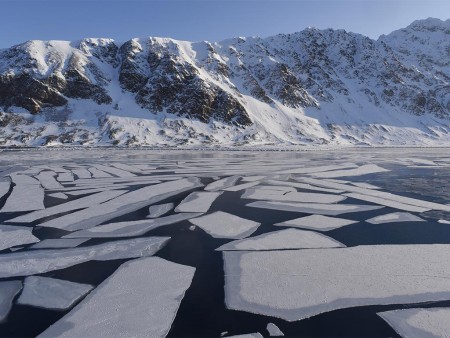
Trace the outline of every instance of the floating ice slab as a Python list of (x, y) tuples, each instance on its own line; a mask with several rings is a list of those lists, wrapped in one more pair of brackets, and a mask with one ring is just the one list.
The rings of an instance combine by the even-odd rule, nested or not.
[(85, 284), (76, 283), (68, 281), (45, 277), (31, 276), (25, 279), (23, 290), (17, 302), (18, 304), (27, 305), (48, 309), (63, 310), (70, 308), (73, 304), (93, 289), (93, 286)]
[(234, 186), (223, 189), (225, 191), (230, 191), (232, 192), (239, 191), (256, 186), (261, 183), (258, 181), (252, 181), (254, 182), (250, 182)]
[(345, 247), (343, 244), (327, 236), (313, 232), (294, 229), (287, 229), (278, 231), (266, 233), (261, 235), (231, 242), (223, 245), (215, 250), (219, 251), (242, 250), (252, 251), (257, 250), (299, 249)]
[(58, 189), (65, 188), (55, 179), (56, 173), (52, 171), (41, 171), (36, 177), (40, 182), (42, 186), (46, 189)]
[(72, 182), (74, 181), (74, 177), (72, 173), (68, 172), (66, 172), (58, 174), (57, 179), (57, 181), (62, 182)]
[(246, 176), (242, 177), (242, 181), (247, 182), (259, 181), (265, 179), (266, 177), (267, 176), (255, 175), (253, 176)]
[(74, 175), (75, 175), (79, 178), (77, 179), (90, 179), (91, 177), (91, 173), (86, 169), (80, 168), (82, 169), (75, 169), (72, 171)]
[(51, 207), (45, 209), (32, 212), (15, 218), (7, 221), (9, 222), (18, 223), (23, 223), (32, 222), (40, 219), (46, 217), (54, 215), (79, 209), (87, 208), (101, 203), (112, 199), (125, 193), (127, 191), (119, 190), (109, 190), (97, 194), (91, 195), (84, 197)]
[(349, 183), (355, 186), (367, 189), (382, 189), (379, 187), (368, 183), (362, 182), (351, 182)]
[(337, 218), (320, 215), (311, 215), (309, 216), (303, 217), (279, 223), (273, 224), (276, 226), (283, 226), (296, 227), (315, 230), (320, 231), (327, 231), (335, 229), (346, 226), (351, 224), (358, 223), (358, 221), (349, 220), (347, 219)]
[(162, 226), (176, 223), (202, 215), (202, 213), (181, 213), (172, 215), (155, 219), (151, 219), (135, 221), (130, 221), (111, 223), (105, 224), (88, 229), (74, 232), (63, 237), (66, 238), (106, 238), (129, 237), (141, 236), (152, 230)]
[(396, 310), (378, 313), (379, 316), (383, 319), (402, 337), (415, 338), (425, 338), (450, 337), (450, 308), (413, 308), (409, 309)]
[(378, 224), (396, 222), (421, 222), (425, 221), (421, 218), (412, 214), (404, 212), (398, 212), (394, 213), (391, 213), (374, 217), (370, 219), (366, 220), (366, 222), (374, 224)]
[(269, 333), (270, 336), (284, 336), (284, 334), (276, 325), (272, 323), (268, 323), (266, 328)]
[(357, 168), (352, 169), (336, 170), (323, 172), (313, 173), (312, 175), (316, 177), (325, 178), (334, 178), (352, 176), (357, 176), (390, 171), (374, 164), (366, 164), (368, 165), (363, 165)]
[(70, 337), (165, 337), (169, 331), (183, 297), (190, 285), (195, 272), (195, 268), (174, 263), (155, 257), (150, 257), (126, 262), (106, 280), (93, 291), (69, 313), (46, 330), (38, 337), (54, 337), (59, 336)]
[(381, 197), (370, 196), (362, 194), (356, 193), (349, 193), (344, 196), (356, 199), (377, 204), (401, 210), (413, 212), (417, 212), (421, 213), (422, 212), (429, 211), (430, 209), (418, 206), (416, 206), (395, 201), (385, 199)]
[(62, 238), (59, 238), (55, 239), (45, 239), (40, 242), (35, 244), (28, 248), (31, 249), (47, 249), (68, 248), (72, 248), (76, 247), (89, 240), (89, 238), (78, 238), (68, 239)]
[(336, 194), (340, 194), (344, 192), (345, 191), (341, 190), (326, 188), (319, 187), (304, 183), (294, 182), (287, 182), (275, 180), (268, 180), (263, 183), (265, 183), (273, 185), (276, 185), (287, 186), (300, 189), (316, 191), (324, 192)]
[(346, 213), (357, 212), (362, 212), (374, 210), (382, 208), (382, 206), (357, 205), (355, 204), (330, 204), (308, 203), (280, 202), (262, 201), (252, 202), (253, 203), (246, 204), (246, 206), (251, 207), (275, 210), (285, 211), (306, 213), (328, 215), (334, 216)]
[(358, 167), (356, 164), (352, 163), (348, 163), (346, 164), (331, 165), (321, 166), (313, 166), (288, 169), (279, 172), (279, 174), (305, 174), (323, 172), (335, 170), (339, 170), (356, 168)]
[(0, 251), (15, 246), (33, 243), (39, 242), (39, 239), (32, 234), (32, 228), (18, 226), (0, 225)]
[(43, 273), (50, 271), (61, 269), (92, 260), (104, 261), (109, 260), (139, 257), (152, 255), (165, 245), (170, 238), (168, 237), (148, 237), (129, 240), (116, 241), (98, 245), (70, 249), (48, 250), (37, 250), (4, 254), (0, 255), (0, 278), (5, 278), (17, 276), (24, 276)]
[(240, 176), (230, 176), (232, 177), (227, 177), (213, 182), (208, 185), (203, 189), (206, 191), (216, 191), (224, 189), (235, 185), (236, 183), (240, 178)]
[(175, 209), (176, 212), (203, 212), (203, 213), (208, 211), (212, 204), (223, 192), (193, 192), (184, 199)]
[(5, 204), (1, 210), (1, 212), (13, 212), (30, 211), (44, 209), (44, 189), (40, 185), (38, 181), (28, 176), (24, 175), (11, 175), (12, 181), (16, 184), (13, 189)]
[(0, 284), (0, 323), (4, 321), (8, 315), (12, 307), (12, 303), (15, 296), (19, 293), (22, 288), (22, 281), (2, 281)]
[(113, 177), (113, 176), (107, 173), (96, 168), (91, 168), (87, 169), (91, 172), (93, 178), (106, 178)]
[(272, 251), (223, 251), (225, 266), (225, 288), (227, 308), (278, 317), (290, 321), (295, 321), (338, 309), (358, 306), (396, 304), (408, 304), (429, 301), (448, 300), (450, 296), (450, 245), (381, 245), (377, 246), (361, 246), (345, 248)]
[(193, 224), (201, 228), (213, 237), (218, 238), (223, 238), (242, 239), (252, 234), (260, 225), (260, 223), (246, 219), (221, 211), (217, 211), (217, 212), (189, 220)]
[(119, 177), (127, 178), (128, 177), (135, 177), (136, 175), (130, 172), (120, 169), (103, 165), (95, 165), (96, 168), (102, 171), (113, 175)]
[(450, 221), (441, 219), (437, 221), (439, 222), (437, 223), (446, 224), (450, 224)]
[(148, 205), (160, 202), (165, 199), (176, 195), (202, 186), (198, 178), (193, 177), (180, 180), (167, 182), (142, 188), (122, 195), (113, 199), (98, 205), (60, 217), (44, 223), (39, 224), (39, 226), (57, 228), (72, 231), (90, 228), (117, 217), (137, 210)]
[(164, 215), (170, 211), (174, 208), (174, 204), (172, 203), (165, 203), (167, 204), (154, 205), (149, 207), (149, 216), (148, 214), (147, 218), (156, 218)]
[(344, 196), (328, 194), (313, 193), (291, 192), (286, 192), (254, 188), (249, 188), (244, 193), (241, 198), (246, 199), (262, 200), (281, 201), (295, 202), (308, 203), (322, 203), (326, 204), (331, 203), (336, 203), (344, 200), (347, 198)]
[(0, 198), (1, 198), (7, 194), (10, 188), (11, 184), (9, 181), (0, 181)]
[(263, 336), (258, 332), (256, 333), (251, 333), (238, 335), (228, 336), (225, 338), (263, 338)]
[(61, 193), (57, 193), (49, 194), (49, 196), (57, 199), (64, 199), (62, 200), (68, 199), (68, 196), (66, 194), (59, 192)]

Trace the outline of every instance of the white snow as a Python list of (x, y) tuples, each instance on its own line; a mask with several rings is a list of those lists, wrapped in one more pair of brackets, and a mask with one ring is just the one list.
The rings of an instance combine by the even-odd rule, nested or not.
[(421, 222), (425, 221), (421, 218), (412, 214), (404, 212), (394, 212), (396, 213), (391, 213), (374, 217), (370, 219), (366, 220), (366, 222), (374, 224), (379, 224), (395, 222)]
[(97, 260), (102, 261), (137, 257), (150, 256), (159, 250), (169, 239), (169, 237), (147, 237), (128, 240), (115, 241), (102, 244), (85, 247), (67, 249), (51, 250), (37, 250), (4, 254), (0, 255), (0, 278), (7, 278), (17, 276), (26, 276), (61, 269), (88, 261), (93, 260)]
[(353, 212), (361, 212), (374, 210), (382, 208), (382, 206), (359, 205), (353, 204), (330, 204), (308, 203), (280, 202), (262, 201), (253, 202), (251, 203), (245, 205), (250, 207), (286, 211), (316, 214), (329, 215), (333, 216)]
[(55, 239), (45, 239), (29, 247), (29, 249), (46, 249), (67, 248), (72, 248), (76, 247), (89, 240), (89, 238), (77, 238), (69, 239), (61, 238), (57, 238)]
[(346, 247), (343, 244), (331, 238), (324, 235), (309, 231), (293, 229), (286, 229), (283, 230), (266, 233), (261, 235), (227, 243), (216, 249), (218, 251), (245, 250), (249, 251), (258, 250), (296, 249), (323, 248)]
[(189, 287), (195, 272), (195, 268), (174, 263), (154, 257), (135, 260), (125, 263), (72, 310), (68, 314), (44, 331), (39, 337), (53, 337), (57, 336), (70, 337), (165, 337), (169, 330), (186, 291)]
[(351, 224), (358, 223), (358, 221), (356, 221), (340, 218), (331, 217), (320, 215), (311, 215), (309, 216), (303, 217), (282, 222), (274, 224), (276, 226), (283, 226), (296, 227), (315, 230), (320, 231), (327, 231), (335, 229), (346, 226)]
[(85, 284), (76, 283), (68, 281), (45, 277), (33, 276), (25, 278), (25, 279), (22, 293), (18, 299), (17, 303), (23, 305), (28, 305), (47, 309), (62, 310), (68, 309), (77, 301), (93, 289), (93, 286)]
[(448, 300), (450, 296), (450, 245), (395, 245), (361, 246), (345, 248), (271, 251), (223, 251), (225, 266), (225, 291), (227, 308), (272, 316), (292, 321), (308, 318), (321, 313), (356, 306), (398, 304), (407, 304), (431, 301)]
[(378, 313), (378, 315), (388, 323), (399, 335), (405, 338), (450, 338), (450, 308), (411, 308), (409, 309), (405, 309), (389, 311)]
[(216, 238), (225, 238), (240, 239), (250, 236), (260, 225), (260, 223), (246, 219), (222, 211), (218, 211), (211, 214), (188, 220), (193, 224), (199, 227), (212, 236)]
[(16, 246), (33, 243), (39, 242), (39, 239), (32, 234), (32, 228), (18, 226), (0, 225), (0, 250), (2, 250)]
[(22, 288), (22, 282), (18, 281), (2, 281), (0, 284), (0, 323), (4, 322), (8, 315), (12, 307), (12, 303), (15, 296), (19, 293)]
[(148, 214), (147, 218), (156, 218), (164, 215), (169, 212), (174, 208), (174, 204), (172, 203), (165, 203), (167, 204), (154, 205), (150, 206), (149, 209), (149, 216)]
[(283, 332), (274, 324), (272, 323), (268, 323), (266, 328), (269, 333), (270, 336), (284, 336)]
[(207, 212), (211, 206), (214, 201), (223, 193), (221, 192), (193, 192), (184, 199), (181, 202), (175, 209), (176, 212)]

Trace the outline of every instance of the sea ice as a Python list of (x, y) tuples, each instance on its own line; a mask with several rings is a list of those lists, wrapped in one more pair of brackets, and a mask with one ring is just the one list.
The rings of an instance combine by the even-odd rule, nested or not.
[(284, 334), (276, 325), (272, 323), (268, 323), (266, 328), (269, 333), (270, 336), (284, 336)]
[(321, 313), (351, 307), (371, 305), (406, 304), (450, 299), (450, 245), (395, 245), (361, 246), (345, 248), (271, 251), (223, 251), (225, 266), (225, 287), (226, 303), (228, 308), (282, 318), (288, 321), (293, 321), (311, 317)]
[(44, 189), (40, 185), (38, 181), (28, 176), (24, 175), (18, 175), (13, 174), (15, 175), (11, 175), (12, 181), (16, 184), (13, 189), (5, 204), (0, 212), (13, 212), (30, 211), (44, 209)]
[(255, 188), (248, 188), (244, 193), (241, 198), (246, 199), (262, 200), (281, 201), (295, 202), (308, 203), (322, 203), (326, 204), (331, 203), (336, 203), (344, 200), (347, 198), (344, 196), (328, 194), (313, 193), (291, 192), (285, 192), (272, 190), (268, 190)]
[(10, 188), (11, 184), (9, 181), (0, 181), (0, 199), (7, 194)]
[(12, 303), (15, 296), (19, 293), (22, 288), (22, 281), (2, 281), (0, 284), (0, 323), (4, 321), (8, 315), (12, 307)]
[(60, 193), (62, 192), (58, 193), (49, 194), (49, 196), (57, 199), (64, 199), (62, 200), (68, 199), (68, 196), (64, 193)]
[(223, 189), (225, 191), (229, 191), (234, 192), (239, 191), (256, 186), (261, 183), (258, 181), (253, 181), (251, 182), (250, 182), (234, 186)]
[(394, 212), (396, 213), (391, 213), (374, 217), (370, 219), (366, 220), (366, 222), (374, 224), (379, 224), (395, 222), (421, 222), (425, 221), (421, 218), (412, 214), (405, 212)]
[(264, 201), (257, 201), (245, 205), (251, 207), (284, 211), (307, 213), (316, 214), (329, 215), (333, 216), (353, 212), (361, 212), (374, 210), (382, 208), (382, 206), (359, 205), (353, 204), (330, 204), (308, 203), (280, 202)]
[(409, 309), (405, 309), (389, 311), (378, 313), (378, 315), (388, 323), (400, 336), (407, 338), (425, 338), (450, 337), (450, 308), (411, 308)]
[(215, 238), (223, 238), (242, 239), (252, 234), (260, 225), (260, 223), (245, 219), (222, 211), (218, 211), (211, 214), (188, 220), (193, 224), (201, 228), (210, 235)]
[(25, 279), (22, 293), (18, 299), (17, 303), (23, 305), (28, 305), (47, 309), (62, 310), (68, 309), (77, 301), (93, 289), (92, 285), (76, 283), (68, 281), (45, 277), (33, 276), (25, 278)]
[(260, 250), (298, 249), (323, 248), (346, 247), (343, 244), (331, 238), (324, 235), (309, 231), (293, 229), (287, 229), (273, 232), (265, 233), (261, 235), (231, 242), (223, 245), (215, 250), (220, 251), (243, 250), (249, 251)]
[(58, 174), (57, 179), (57, 181), (62, 182), (72, 182), (74, 181), (74, 177), (72, 173), (70, 172), (66, 172)]
[(231, 176), (213, 182), (208, 185), (203, 189), (206, 191), (216, 191), (224, 189), (235, 185), (236, 183), (240, 178), (240, 176)]
[(150, 206), (149, 209), (149, 216), (148, 214), (147, 218), (156, 218), (164, 215), (169, 212), (174, 208), (174, 204), (172, 203), (165, 203), (167, 204), (154, 205)]
[(345, 191), (341, 190), (326, 188), (319, 187), (304, 183), (285, 181), (287, 182), (275, 180), (268, 180), (263, 183), (265, 183), (275, 185), (287, 186), (300, 189), (316, 191), (324, 192), (336, 194), (340, 194), (344, 192)]
[(185, 293), (191, 284), (195, 268), (174, 263), (155, 257), (149, 257), (130, 261), (123, 264), (106, 280), (65, 316), (47, 329), (38, 337), (53, 337), (57, 336), (72, 337), (165, 337), (169, 331)]
[(223, 192), (193, 192), (184, 199), (181, 202), (175, 209), (176, 212), (203, 212), (203, 213), (208, 211), (212, 204)]
[(381, 205), (396, 209), (413, 212), (417, 212), (421, 213), (422, 212), (429, 211), (430, 209), (418, 206), (403, 203), (391, 200), (386, 199), (381, 197), (370, 196), (362, 194), (356, 193), (349, 193), (344, 195), (351, 198)]
[(103, 165), (94, 165), (95, 168), (102, 171), (113, 175), (119, 177), (126, 178), (131, 177), (135, 177), (136, 175), (130, 172), (120, 169)]
[(226, 336), (226, 338), (263, 338), (263, 336), (258, 332), (255, 333), (241, 334), (240, 335)]
[(352, 176), (358, 176), (375, 173), (386, 172), (390, 170), (385, 169), (374, 164), (366, 164), (368, 165), (363, 165), (357, 168), (351, 169), (336, 170), (323, 172), (313, 173), (312, 175), (316, 177), (325, 178), (334, 178)]
[(352, 224), (359, 222), (355, 221), (346, 219), (331, 217), (320, 215), (311, 215), (309, 216), (303, 217), (279, 223), (273, 224), (276, 226), (282, 226), (297, 227), (306, 229), (310, 229), (320, 231), (327, 231), (335, 229)]
[(17, 276), (26, 276), (61, 269), (92, 260), (104, 261), (109, 260), (139, 257), (152, 255), (165, 245), (165, 244), (171, 237), (147, 237), (134, 239), (110, 242), (103, 244), (77, 248), (53, 250), (37, 250), (4, 254), (0, 254), (0, 278), (7, 278)]
[(69, 239), (61, 238), (57, 238), (55, 239), (45, 239), (29, 247), (29, 249), (47, 249), (68, 248), (72, 248), (76, 247), (89, 240), (89, 238), (77, 238)]
[(78, 178), (79, 179), (89, 179), (91, 178), (91, 174), (87, 169), (81, 168), (79, 169), (75, 169), (72, 171)]
[(39, 242), (39, 239), (32, 234), (32, 228), (18, 226), (0, 225), (0, 251), (15, 246), (33, 243)]
[(107, 173), (96, 168), (91, 167), (91, 168), (87, 169), (91, 172), (92, 176), (94, 179), (99, 178), (106, 178), (113, 177), (113, 176)]
[(357, 168), (359, 167), (355, 164), (353, 163), (348, 163), (344, 164), (331, 165), (319, 166), (312, 166), (296, 168), (287, 169), (279, 172), (279, 174), (306, 174), (322, 172), (337, 170), (340, 170)]
[(52, 171), (41, 171), (36, 177), (40, 182), (43, 187), (50, 190), (52, 189), (56, 190), (58, 189), (65, 188), (55, 179), (56, 173)]

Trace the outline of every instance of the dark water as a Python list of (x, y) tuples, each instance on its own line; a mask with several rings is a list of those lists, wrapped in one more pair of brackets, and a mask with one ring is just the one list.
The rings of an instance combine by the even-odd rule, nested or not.
[[(384, 306), (365, 306), (333, 311), (295, 322), (288, 322), (281, 319), (239, 311), (226, 309), (224, 301), (224, 276), (222, 254), (215, 249), (231, 240), (213, 238), (197, 227), (193, 231), (189, 229), (191, 223), (185, 221), (165, 226), (149, 231), (145, 236), (171, 236), (171, 241), (155, 255), (168, 260), (197, 268), (192, 284), (186, 292), (168, 337), (219, 337), (224, 331), (228, 335), (258, 332), (267, 337), (266, 327), (268, 323), (275, 323), (286, 336), (297, 337), (398, 337), (391, 327), (375, 314), (378, 312), (413, 307), (418, 304), (399, 304)], [(348, 213), (341, 217), (360, 222), (324, 233), (348, 246), (376, 244), (413, 244), (450, 243), (450, 225), (437, 223), (438, 218), (449, 216), (441, 212), (426, 212), (419, 215), (428, 222), (408, 222), (381, 224), (365, 223), (366, 219), (400, 210), (385, 207), (381, 209), (362, 213)], [(391, 172), (342, 179), (374, 184), (391, 193), (441, 203), (450, 203), (450, 182), (447, 169), (409, 168), (395, 164), (383, 163), (383, 167), (391, 169)], [(246, 207), (252, 200), (241, 199), (242, 192), (224, 192), (212, 205), (210, 212), (221, 210), (262, 223), (252, 236), (283, 229), (272, 224), (308, 215), (296, 212), (288, 212)], [(32, 337), (38, 334), (70, 311), (53, 311), (14, 304), (6, 322), (0, 324), (0, 337)], [(92, 261), (41, 275), (97, 286), (112, 274), (126, 259), (102, 262)], [(40, 238), (56, 238), (66, 235), (66, 231), (55, 229), (36, 228), (33, 233)], [(131, 213), (107, 222), (113, 222), (143, 219), (148, 213), (148, 206)], [(78, 196), (63, 200), (47, 197), (44, 204), (48, 207), (82, 197)], [(420, 307), (437, 307), (450, 306), (450, 301), (420, 304)], [(171, 202), (178, 203), (189, 193), (184, 193), (159, 203)], [(86, 246), (109, 241), (106, 239), (92, 239), (81, 245)], [(0, 214), (1, 222), (24, 213)], [(371, 204), (348, 198), (344, 203)], [(40, 222), (61, 216), (57, 215), (29, 224), (36, 227)], [(148, 158), (144, 155), (134, 154), (133, 159)], [(210, 183), (211, 178), (202, 178), (204, 184)], [(5, 203), (7, 196), (0, 200), (0, 207)], [(200, 158), (214, 157), (210, 153)], [(158, 158), (171, 157), (175, 156), (167, 154)], [(319, 155), (310, 155), (312, 161)], [(131, 191), (142, 186), (132, 186)], [(247, 156), (239, 154), (236, 158)], [(332, 160), (335, 155), (329, 155)], [(167, 171), (172, 171), (169, 165)]]

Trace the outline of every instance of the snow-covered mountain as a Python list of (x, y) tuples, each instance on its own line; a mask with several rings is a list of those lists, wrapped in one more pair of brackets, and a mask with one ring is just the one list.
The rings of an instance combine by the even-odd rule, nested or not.
[(215, 43), (178, 41), (166, 38), (136, 38), (121, 44), (109, 39), (86, 39), (74, 42), (60, 41), (31, 41), (0, 51), (0, 145), (107, 144), (173, 146), (205, 145), (222, 146), (251, 145), (312, 145), (319, 144), (342, 145), (357, 144), (380, 145), (450, 145), (450, 22), (431, 18), (413, 22), (410, 26), (374, 40), (364, 36), (340, 30), (320, 30), (312, 28), (293, 34), (282, 34), (266, 38), (235, 38)]

